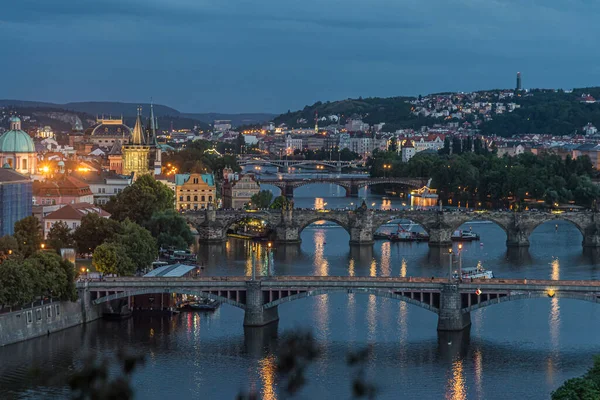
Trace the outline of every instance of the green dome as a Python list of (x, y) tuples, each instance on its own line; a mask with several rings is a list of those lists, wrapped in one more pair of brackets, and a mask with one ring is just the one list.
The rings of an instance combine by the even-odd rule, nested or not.
[(9, 130), (0, 136), (0, 152), (5, 153), (35, 153), (35, 146), (33, 141), (29, 135), (25, 132), (21, 130)]

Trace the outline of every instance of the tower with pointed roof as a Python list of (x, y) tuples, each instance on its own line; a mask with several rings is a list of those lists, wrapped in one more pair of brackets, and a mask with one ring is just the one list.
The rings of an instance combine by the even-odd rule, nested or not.
[(158, 121), (154, 114), (153, 107), (153, 102), (151, 102), (150, 111), (150, 115), (148, 123), (147, 136), (147, 142), (151, 148), (150, 155), (152, 162), (151, 168), (152, 167), (155, 175), (160, 175), (162, 170), (161, 151), (160, 147), (158, 146), (157, 137)]
[(148, 142), (143, 126), (141, 118), (141, 106), (138, 109), (135, 126), (131, 135), (131, 139), (129, 143), (122, 146), (123, 162), (123, 174), (126, 175), (134, 174), (134, 179), (136, 179), (140, 176), (146, 174), (153, 174), (153, 160), (151, 160), (151, 154), (152, 146)]

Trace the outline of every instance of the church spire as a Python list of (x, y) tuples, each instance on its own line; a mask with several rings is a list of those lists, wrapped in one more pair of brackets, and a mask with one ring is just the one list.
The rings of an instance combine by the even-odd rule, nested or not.
[(137, 117), (135, 126), (132, 135), (132, 144), (137, 145), (141, 145), (145, 144), (145, 139), (142, 126), (141, 115), (141, 107), (138, 107)]
[(150, 113), (150, 133), (149, 144), (154, 145), (158, 144), (157, 143), (156, 133), (157, 125), (157, 121), (154, 115), (153, 106), (153, 101), (151, 98)]

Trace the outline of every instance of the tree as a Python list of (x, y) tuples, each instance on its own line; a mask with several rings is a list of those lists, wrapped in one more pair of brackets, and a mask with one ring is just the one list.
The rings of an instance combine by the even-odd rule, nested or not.
[(14, 231), (15, 230), (14, 236), (17, 241), (20, 253), (25, 257), (29, 257), (41, 248), (42, 239), (41, 226), (39, 220), (33, 216), (29, 216), (15, 223)]
[(163, 248), (173, 246), (180, 249), (189, 247), (193, 242), (193, 236), (185, 219), (174, 210), (167, 210), (154, 213), (151, 219), (147, 225), (150, 232), (157, 240), (157, 245)]
[(47, 238), (49, 246), (53, 249), (59, 254), (61, 248), (68, 248), (73, 247), (74, 243), (73, 236), (71, 230), (65, 221), (59, 221), (54, 223), (48, 233)]
[(595, 400), (600, 399), (600, 390), (593, 380), (581, 377), (579, 378), (575, 378), (568, 380), (560, 387), (552, 393), (551, 398), (553, 400)]
[(289, 204), (289, 200), (284, 196), (277, 196), (270, 206), (271, 209), (281, 209), (285, 206)]
[(104, 274), (114, 274), (124, 276), (133, 275), (136, 267), (132, 260), (128, 256), (124, 247), (120, 244), (111, 242), (99, 245), (94, 251), (92, 262), (96, 270)]
[(122, 221), (128, 219), (143, 226), (149, 221), (155, 212), (162, 211), (174, 208), (174, 196), (173, 191), (163, 184), (157, 181), (151, 175), (142, 175), (130, 186), (125, 189), (119, 194), (111, 199), (106, 205), (106, 210), (112, 214), (112, 218), (118, 221)]
[(158, 255), (156, 241), (148, 230), (129, 220), (125, 220), (121, 225), (121, 232), (110, 241), (123, 247), (126, 255), (134, 265), (134, 271), (142, 271), (148, 268)]
[(0, 262), (1, 262), (9, 258), (17, 257), (18, 253), (18, 243), (14, 236), (8, 235), (0, 237)]
[(36, 284), (35, 294), (41, 296), (47, 296), (64, 300), (76, 301), (77, 295), (74, 281), (76, 276), (75, 268), (71, 263), (62, 259), (57, 253), (43, 252), (39, 252), (24, 261), (25, 268)]
[(34, 298), (33, 284), (27, 272), (17, 260), (8, 260), (0, 264), (0, 305), (5, 306), (17, 306), (32, 302)]
[(82, 218), (80, 226), (75, 231), (73, 235), (75, 239), (76, 246), (79, 253), (93, 253), (96, 247), (108, 240), (112, 239), (115, 235), (121, 231), (121, 226), (117, 221), (101, 217), (95, 213), (89, 213)]
[(261, 209), (268, 208), (271, 203), (273, 196), (272, 192), (267, 190), (262, 190), (252, 196), (251, 199), (251, 205), (255, 208)]

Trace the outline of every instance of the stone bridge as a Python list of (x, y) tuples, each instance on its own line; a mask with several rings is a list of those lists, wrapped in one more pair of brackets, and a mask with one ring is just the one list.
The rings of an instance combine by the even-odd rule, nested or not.
[(326, 183), (335, 184), (344, 188), (346, 191), (346, 197), (358, 197), (359, 190), (364, 187), (381, 184), (397, 184), (406, 186), (414, 189), (423, 187), (427, 183), (427, 179), (423, 178), (372, 178), (368, 177), (360, 178), (350, 178), (330, 177), (325, 176), (321, 177), (307, 178), (302, 179), (296, 178), (292, 179), (288, 178), (284, 179), (266, 179), (262, 178), (257, 180), (260, 184), (266, 184), (275, 186), (281, 189), (282, 195), (292, 199), (294, 190), (299, 187), (317, 183)]
[(103, 281), (81, 282), (77, 284), (85, 306), (90, 307), (117, 300), (145, 294), (176, 293), (208, 297), (244, 310), (244, 326), (263, 326), (279, 319), (278, 305), (304, 298), (327, 294), (342, 293), (366, 294), (395, 299), (421, 307), (438, 315), (438, 331), (459, 331), (470, 326), (470, 311), (508, 301), (545, 297), (556, 297), (577, 299), (596, 303), (600, 303), (600, 281), (523, 280), (502, 279), (476, 280), (465, 283), (452, 282), (445, 278), (349, 277), (279, 276), (251, 280), (247, 277), (160, 278), (116, 278)]
[(495, 211), (483, 212), (464, 212), (397, 210), (388, 211), (367, 209), (364, 206), (355, 210), (310, 210), (289, 208), (281, 210), (257, 211), (247, 210), (217, 210), (210, 208), (203, 211), (189, 212), (184, 215), (188, 222), (197, 228), (200, 242), (209, 243), (219, 243), (227, 240), (227, 231), (232, 224), (246, 218), (254, 218), (264, 220), (273, 231), (273, 240), (279, 243), (300, 243), (300, 233), (309, 225), (317, 221), (328, 221), (336, 223), (346, 230), (350, 236), (350, 244), (368, 245), (373, 243), (373, 235), (382, 225), (394, 220), (410, 220), (420, 225), (428, 233), (430, 246), (450, 246), (452, 233), (463, 224), (472, 221), (492, 221), (505, 231), (507, 236), (506, 244), (510, 247), (529, 247), (529, 237), (535, 228), (548, 221), (564, 220), (574, 224), (582, 234), (584, 247), (600, 247), (600, 214), (586, 211), (560, 213)]
[(241, 160), (237, 162), (241, 166), (255, 165), (256, 166), (272, 166), (285, 169), (286, 173), (289, 167), (312, 166), (322, 166), (340, 172), (345, 167), (357, 167), (360, 162), (358, 161), (347, 161), (325, 160), (292, 160), (280, 159), (276, 160), (262, 159), (249, 159), (247, 160)]

